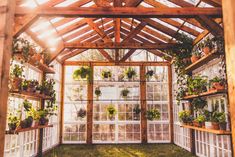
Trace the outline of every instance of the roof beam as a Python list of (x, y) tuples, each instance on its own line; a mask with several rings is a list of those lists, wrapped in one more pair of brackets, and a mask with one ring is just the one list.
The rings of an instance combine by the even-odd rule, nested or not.
[(36, 9), (30, 9), (22, 7), (17, 7), (16, 10), (16, 16), (28, 14), (36, 14), (40, 16), (52, 16), (73, 17), (102, 17), (117, 18), (121, 18), (126, 17), (131, 18), (175, 18), (184, 17), (186, 18), (195, 17), (199, 15), (205, 15), (213, 17), (222, 17), (222, 9), (220, 8), (201, 8), (195, 7), (177, 8), (179, 7), (173, 8), (149, 8), (119, 7), (79, 7), (81, 8), (73, 7), (56, 7), (58, 8), (52, 7), (42, 7), (44, 8), (39, 7)]
[(126, 7), (135, 7), (139, 5), (143, 0), (126, 0), (125, 8)]
[(124, 62), (137, 50), (135, 49), (130, 49), (120, 60), (120, 62)]
[(121, 43), (107, 42), (93, 43), (87, 42), (79, 43), (75, 42), (73, 43), (65, 43), (65, 48), (72, 49), (166, 49), (171, 47), (175, 45), (176, 44), (172, 44), (164, 43), (160, 44), (144, 43), (139, 43), (135, 42), (129, 43), (130, 42)]
[(201, 0), (204, 2), (215, 7), (221, 7), (222, 5), (222, 1), (220, 0)]
[(98, 49), (98, 50), (108, 61), (113, 62), (114, 62), (113, 58), (103, 49)]

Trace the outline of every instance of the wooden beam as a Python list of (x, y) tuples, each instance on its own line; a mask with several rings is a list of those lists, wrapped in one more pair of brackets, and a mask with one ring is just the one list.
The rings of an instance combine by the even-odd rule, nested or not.
[(229, 113), (231, 125), (232, 137), (232, 142), (231, 147), (233, 151), (231, 152), (234, 152), (235, 150), (235, 95), (235, 65), (234, 67), (235, 59), (235, 12), (234, 8), (235, 6), (235, 1), (233, 0), (224, 0), (222, 1), (223, 11), (223, 19), (225, 39), (225, 51), (226, 61), (227, 79), (228, 87)]
[(135, 49), (130, 49), (120, 60), (120, 62), (124, 62), (137, 50)]
[(113, 58), (107, 53), (109, 52), (106, 52), (106, 51), (102, 49), (98, 49), (98, 50), (108, 61), (113, 62), (114, 62)]
[(193, 18), (199, 15), (204, 15), (216, 18), (221, 17), (222, 17), (222, 12), (221, 8), (200, 8), (196, 7), (178, 8), (180, 7), (172, 8), (148, 8), (118, 7), (79, 7), (81, 8), (73, 7), (46, 7), (42, 8), (38, 7), (37, 9), (32, 9), (21, 7), (17, 7), (16, 10), (16, 16), (21, 16), (27, 14), (36, 14), (40, 16), (51, 16), (72, 17), (87, 17), (91, 18), (94, 17), (99, 18), (97, 17), (119, 18), (125, 18), (123, 17), (132, 18), (176, 18), (183, 17), (188, 18), (193, 17)]
[(91, 28), (96, 32), (97, 32), (97, 34), (101, 37), (104, 42), (112, 42), (112, 40), (105, 34), (103, 30), (102, 30), (94, 23), (92, 19), (86, 19), (86, 21)]
[(201, 23), (202, 26), (211, 32), (214, 36), (219, 36), (217, 35), (222, 36), (223, 36), (223, 28), (217, 23), (212, 19), (209, 18), (203, 15), (202, 15), (200, 16), (199, 16), (196, 18), (199, 23)]
[(76, 50), (69, 53), (61, 57), (60, 60), (63, 62), (68, 59), (73, 57), (86, 51), (88, 49), (78, 49), (80, 50)]
[(169, 112), (170, 130), (170, 139), (171, 143), (174, 143), (174, 121), (173, 117), (174, 113), (173, 112), (173, 95), (172, 84), (173, 86), (172, 81), (172, 70), (171, 66), (168, 66), (168, 90), (169, 104), (168, 108)]
[(61, 101), (60, 108), (60, 123), (59, 121), (60, 125), (60, 129), (59, 136), (60, 134), (59, 139), (59, 144), (62, 144), (63, 138), (64, 118), (64, 99), (65, 91), (64, 93), (65, 89), (64, 91), (65, 87), (64, 89), (65, 85), (65, 67), (66, 66), (62, 65), (61, 80), (61, 94), (60, 92), (61, 96), (60, 101)]
[(146, 22), (142, 21), (137, 27), (130, 32), (126, 38), (124, 38), (122, 42), (127, 42), (134, 37), (138, 35), (137, 34), (148, 24)]
[(171, 47), (175, 44), (162, 43), (162, 44), (142, 43), (123, 43), (115, 43), (111, 42), (99, 43), (92, 43), (88, 42), (80, 43), (74, 43), (70, 42), (72, 43), (65, 43), (65, 48), (72, 49), (166, 49)]
[(4, 35), (0, 37), (0, 125), (0, 152), (0, 156), (3, 157), (4, 155), (5, 134), (7, 118), (8, 102), (8, 86), (9, 80), (10, 62), (12, 51), (12, 42), (13, 30), (14, 20), (15, 4), (15, 0), (1, 0), (0, 2), (0, 6), (8, 8), (7, 9), (7, 11), (0, 14), (0, 30)]
[(143, 0), (126, 0), (125, 7), (135, 7), (139, 5)]
[(204, 2), (215, 7), (221, 7), (222, 5), (222, 0), (201, 0)]

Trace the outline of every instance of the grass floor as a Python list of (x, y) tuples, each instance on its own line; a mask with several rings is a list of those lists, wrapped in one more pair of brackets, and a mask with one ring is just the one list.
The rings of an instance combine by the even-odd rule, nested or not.
[(183, 149), (179, 147), (172, 144), (124, 144), (122, 145), (62, 145), (50, 151), (45, 157), (193, 157), (190, 153)]

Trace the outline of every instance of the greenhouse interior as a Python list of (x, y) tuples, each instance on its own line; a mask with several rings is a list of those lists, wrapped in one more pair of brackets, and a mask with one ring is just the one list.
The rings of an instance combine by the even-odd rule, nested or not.
[(235, 30), (235, 0), (229, 0), (0, 0), (0, 139), (0, 157), (120, 157), (229, 157), (233, 157), (235, 146)]

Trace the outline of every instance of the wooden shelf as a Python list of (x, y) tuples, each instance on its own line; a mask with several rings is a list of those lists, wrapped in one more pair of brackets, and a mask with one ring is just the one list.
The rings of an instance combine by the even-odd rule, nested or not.
[(206, 92), (205, 92), (198, 95), (192, 95), (186, 96), (182, 99), (185, 100), (189, 100), (194, 98), (203, 97), (214, 95), (223, 93), (227, 93), (227, 91), (225, 90), (211, 90)]
[(186, 125), (182, 125), (182, 127), (186, 128), (200, 131), (205, 132), (212, 133), (218, 135), (231, 135), (231, 131), (216, 130), (204, 128), (195, 127), (195, 126)]
[(48, 100), (52, 98), (49, 96), (47, 96), (43, 94), (34, 93), (23, 91), (16, 92), (12, 91), (9, 91), (10, 94), (16, 96), (20, 97), (24, 97), (33, 99), (37, 100), (40, 99)]
[(21, 132), (31, 131), (34, 130), (46, 128), (51, 127), (53, 127), (53, 125), (40, 125), (42, 126), (33, 127), (22, 129), (18, 129), (14, 131), (8, 131), (10, 130), (6, 131), (6, 134), (17, 134)]
[[(47, 66), (47, 65), (42, 63), (39, 61), (35, 60), (31, 58), (30, 58), (28, 62), (27, 63), (42, 71), (46, 73), (50, 73), (53, 74), (56, 72), (51, 68)], [(20, 53), (16, 54), (14, 54), (16, 61), (18, 58), (18, 60), (23, 58), (22, 54)]]
[(218, 57), (219, 53), (218, 55), (217, 51), (214, 51), (212, 52), (208, 55), (204, 56), (194, 63), (193, 63), (187, 67), (185, 69), (187, 73), (191, 72), (196, 69), (200, 67), (205, 64), (206, 64), (210, 61)]

